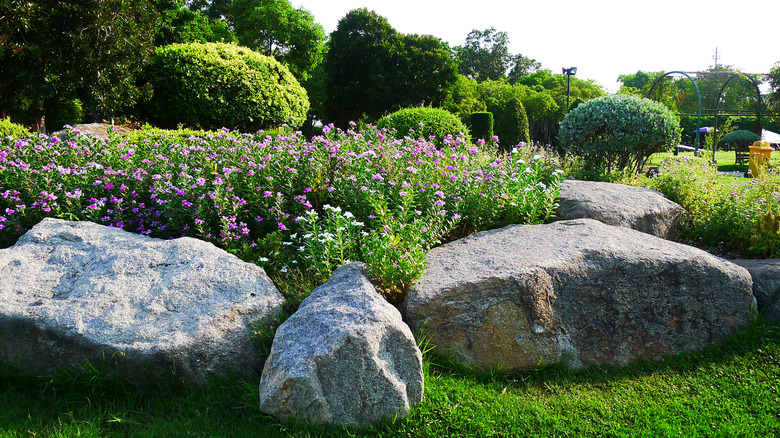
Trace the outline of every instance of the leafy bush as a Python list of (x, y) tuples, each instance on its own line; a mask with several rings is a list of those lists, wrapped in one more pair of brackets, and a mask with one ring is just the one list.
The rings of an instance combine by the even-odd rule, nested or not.
[(70, 99), (68, 100), (60, 100), (46, 104), (49, 108), (46, 112), (46, 127), (49, 132), (61, 130), (66, 125), (75, 125), (81, 123), (84, 117), (84, 113), (81, 101), (77, 99)]
[(506, 152), (510, 150), (519, 143), (529, 143), (530, 139), (528, 118), (524, 107), (520, 99), (515, 97), (503, 102), (501, 106), (492, 110), (495, 118), (494, 132), (499, 138), (502, 152)]
[(775, 169), (762, 174), (761, 178), (747, 179), (720, 175), (716, 167), (703, 158), (681, 156), (667, 159), (661, 162), (658, 175), (653, 178), (640, 178), (640, 184), (655, 189), (685, 208), (686, 214), (682, 224), (681, 237), (699, 246), (737, 251), (746, 257), (780, 257), (780, 201), (777, 196), (780, 191), (780, 176)]
[(154, 97), (144, 108), (151, 121), (158, 126), (173, 128), (179, 124), (206, 129), (219, 129), (226, 127), (249, 132), (284, 125), (299, 126), (305, 121), (309, 103), (306, 92), (288, 70), (274, 59), (235, 45), (219, 43), (194, 43), (190, 44), (175, 44), (158, 48), (145, 76), (154, 87)]
[(594, 99), (584, 103), (566, 115), (560, 127), (558, 139), (562, 150), (582, 157), (586, 166), (603, 174), (622, 170), (639, 171), (645, 159), (665, 146), (677, 146), (681, 135), (679, 121), (676, 115), (664, 105), (645, 98), (619, 94)]
[(473, 138), (476, 139), (481, 139), (489, 142), (493, 136), (494, 119), (492, 113), (488, 112), (474, 112), (469, 115), (469, 129)]
[(31, 135), (30, 131), (25, 127), (23, 125), (14, 123), (9, 120), (11, 119), (7, 117), (0, 119), (0, 139), (10, 136), (15, 139), (27, 137)]
[(429, 139), (433, 136), (438, 144), (442, 144), (448, 136), (456, 136), (462, 133), (468, 137), (468, 129), (457, 116), (441, 108), (421, 107), (413, 107), (399, 110), (379, 120), (377, 126), (382, 129), (395, 130), (399, 139), (408, 136)]

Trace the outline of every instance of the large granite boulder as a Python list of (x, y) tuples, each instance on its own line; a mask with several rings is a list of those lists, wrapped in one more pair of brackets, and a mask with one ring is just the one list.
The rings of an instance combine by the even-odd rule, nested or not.
[(353, 262), (336, 270), (329, 281), (315, 290), (302, 303), (297, 312), (278, 328), (260, 383), (260, 401), (262, 410), (284, 421), (290, 418), (306, 420), (315, 424), (332, 424), (361, 427), (386, 419), (405, 417), (412, 406), (420, 402), (423, 396), (422, 355), (409, 328), (402, 320), (400, 312), (386, 301), (363, 273), (365, 266), (362, 262)]
[(759, 310), (771, 321), (780, 321), (780, 259), (739, 259), (731, 261), (745, 268), (751, 273), (753, 281), (753, 292), (757, 300)]
[(680, 205), (666, 198), (660, 193), (651, 189), (604, 182), (565, 180), (561, 185), (557, 208), (555, 214), (556, 220), (567, 220), (583, 218), (591, 218), (606, 224), (634, 229), (666, 239), (673, 240), (679, 232), (679, 216), (684, 210)]
[(56, 367), (83, 366), (86, 360), (95, 365), (106, 365), (111, 372), (144, 379), (174, 372), (186, 382), (202, 383), (211, 375), (224, 375), (230, 371), (245, 375), (260, 372), (261, 363), (252, 342), (249, 322), (268, 319), (280, 308), (283, 298), (261, 268), (243, 261), (209, 243), (190, 238), (163, 241), (88, 222), (72, 222), (55, 219), (44, 219), (9, 248), (0, 250), (0, 362), (38, 372), (52, 372)]
[(751, 278), (746, 269), (697, 249), (626, 228), (610, 226), (591, 219), (580, 219), (535, 226), (518, 225), (480, 233), (430, 250), (427, 256), (428, 267), (409, 292), (402, 306), (412, 330), (424, 330), (437, 350), (484, 369), (497, 368), (509, 372), (563, 361), (574, 367), (593, 364), (624, 365), (640, 359), (659, 359), (665, 356), (698, 349), (731, 335), (754, 319), (755, 309)]

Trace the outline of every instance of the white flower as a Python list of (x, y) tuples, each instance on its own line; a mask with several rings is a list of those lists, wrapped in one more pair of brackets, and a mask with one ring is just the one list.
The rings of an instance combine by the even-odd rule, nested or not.
[(261, 262), (266, 262), (270, 260), (266, 257), (261, 257), (257, 260)]

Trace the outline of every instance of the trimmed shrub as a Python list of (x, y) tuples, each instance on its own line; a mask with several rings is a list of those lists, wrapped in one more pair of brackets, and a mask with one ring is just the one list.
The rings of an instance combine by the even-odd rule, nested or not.
[(495, 120), (494, 131), (499, 138), (500, 150), (505, 153), (511, 151), (519, 142), (530, 143), (529, 125), (528, 118), (524, 107), (519, 98), (511, 98), (493, 111)]
[(494, 121), (493, 114), (489, 112), (474, 112), (469, 115), (469, 121), (468, 126), (472, 136), (475, 139), (482, 139), (489, 143), (493, 136)]
[(663, 104), (641, 97), (619, 94), (594, 99), (584, 103), (566, 115), (560, 127), (558, 139), (561, 152), (569, 152), (582, 158), (586, 168), (602, 175), (624, 170), (638, 172), (646, 158), (665, 147), (673, 147), (679, 143), (681, 130), (678, 117)]
[(8, 136), (10, 136), (15, 139), (28, 137), (32, 134), (27, 128), (20, 124), (17, 124), (10, 121), (10, 118), (7, 117), (0, 119), (0, 140)]
[(69, 100), (60, 100), (47, 104), (48, 109), (46, 112), (46, 127), (47, 131), (52, 132), (60, 130), (66, 125), (74, 126), (82, 122), (84, 115), (81, 101), (78, 99), (71, 99)]
[(436, 143), (441, 143), (449, 135), (456, 136), (461, 133), (465, 134), (468, 139), (468, 129), (457, 116), (441, 108), (421, 107), (413, 107), (399, 110), (379, 120), (377, 124), (378, 128), (396, 129), (396, 138), (402, 138), (406, 136), (428, 138), (435, 137)]
[(145, 73), (146, 78), (154, 88), (154, 96), (146, 108), (148, 118), (155, 124), (162, 127), (173, 128), (180, 124), (201, 129), (219, 129), (224, 127), (249, 132), (288, 124), (298, 128), (305, 120), (310, 104), (305, 90), (285, 67), (275, 60), (246, 48), (224, 43), (192, 43), (188, 44), (174, 44), (156, 49), (152, 63)]

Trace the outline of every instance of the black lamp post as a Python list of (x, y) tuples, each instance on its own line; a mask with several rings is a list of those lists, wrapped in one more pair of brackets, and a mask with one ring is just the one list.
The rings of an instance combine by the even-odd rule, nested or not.
[(571, 76), (576, 75), (577, 69), (576, 67), (571, 67), (569, 68), (562, 68), (562, 74), (568, 75), (567, 76), (567, 111), (569, 110), (570, 104), (569, 106), (570, 92), (570, 80)]

